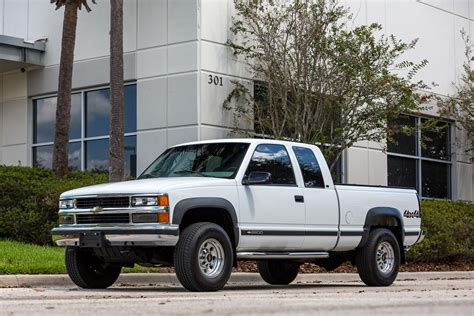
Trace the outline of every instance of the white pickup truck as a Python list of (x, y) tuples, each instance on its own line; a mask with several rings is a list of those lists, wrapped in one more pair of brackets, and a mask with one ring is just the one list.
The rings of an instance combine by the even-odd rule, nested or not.
[(179, 280), (186, 289), (193, 291), (214, 291), (223, 288), (238, 260), (256, 260), (261, 277), (270, 284), (285, 285), (296, 279), (301, 263), (312, 262), (331, 271), (347, 260), (356, 265), (361, 279), (369, 286), (386, 286), (394, 283), (407, 248), (423, 239), (419, 198), (415, 190), (384, 187), (351, 185), (334, 185), (326, 161), (317, 146), (298, 143), (258, 139), (227, 139), (188, 143), (169, 148), (140, 175), (137, 180), (91, 186), (65, 192), (60, 197), (59, 226), (51, 230), (58, 246), (66, 246), (66, 264), (69, 275), (74, 283), (83, 288), (107, 288), (115, 282), (124, 266), (143, 265), (174, 266)]

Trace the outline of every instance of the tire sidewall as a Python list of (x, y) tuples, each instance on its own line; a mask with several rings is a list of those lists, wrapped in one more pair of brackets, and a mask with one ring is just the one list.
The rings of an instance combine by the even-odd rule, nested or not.
[(115, 266), (111, 265), (99, 273), (95, 271), (90, 265), (92, 260), (96, 261), (99, 259), (93, 258), (93, 255), (77, 247), (67, 247), (65, 251), (65, 261), (68, 274), (73, 282), (80, 287), (85, 288), (91, 288), (100, 289), (109, 287), (116, 281), (120, 274), (121, 270), (121, 266)]
[[(400, 250), (397, 239), (390, 230), (382, 229), (377, 232), (372, 245), (371, 253), (372, 255), (371, 262), (373, 265), (374, 275), (378, 282), (383, 285), (389, 285), (393, 283), (397, 277), (400, 266)], [(376, 258), (378, 246), (384, 241), (389, 243), (392, 247), (394, 252), (394, 264), (391, 271), (388, 273), (384, 273), (379, 270)]]
[[(215, 224), (210, 224), (202, 227), (196, 235), (196, 237), (192, 244), (192, 254), (191, 256), (193, 263), (191, 267), (196, 283), (198, 283), (200, 287), (210, 290), (217, 290), (222, 288), (227, 282), (230, 276), (232, 268), (233, 258), (232, 244), (226, 232), (219, 226)], [(224, 265), (222, 271), (217, 275), (211, 278), (205, 275), (202, 271), (199, 264), (199, 249), (204, 241), (211, 238), (216, 239), (221, 244), (224, 251)]]

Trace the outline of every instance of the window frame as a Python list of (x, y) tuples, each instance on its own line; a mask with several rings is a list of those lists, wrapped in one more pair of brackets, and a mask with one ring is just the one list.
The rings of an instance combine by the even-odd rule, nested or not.
[[(286, 187), (299, 187), (298, 182), (298, 181), (293, 163), (292, 158), (289, 151), (287, 146), (283, 144), (269, 143), (259, 143), (257, 144), (256, 144), (251, 153), (244, 172), (241, 181), (246, 178), (252, 159), (256, 151), (259, 146), (280, 146), (284, 148), (287, 154), (291, 167), (294, 180), (295, 184), (265, 184), (251, 185), (254, 186), (265, 186)], [(242, 164), (245, 162), (243, 160)]]
[[(80, 170), (85, 171), (87, 166), (86, 161), (86, 141), (109, 139), (111, 134), (91, 137), (86, 137), (86, 106), (85, 93), (105, 89), (110, 89), (110, 85), (103, 85), (90, 88), (72, 90), (70, 94), (80, 94), (81, 98), (81, 103), (80, 107), (81, 113), (81, 133), (80, 138), (69, 139), (68, 143), (75, 143), (80, 142), (81, 146), (81, 157)], [(34, 148), (38, 147), (54, 145), (54, 141), (48, 142), (34, 143), (35, 124), (36, 126), (35, 115), (36, 111), (35, 104), (36, 100), (44, 99), (53, 97), (57, 97), (58, 93), (51, 93), (53, 94), (42, 95), (31, 98), (32, 115), (31, 116), (32, 123), (31, 146), (31, 153), (32, 165), (34, 165)], [(124, 137), (133, 136), (137, 137), (137, 131), (134, 132), (124, 133)], [(124, 87), (138, 84), (134, 81), (130, 82), (125, 82)]]
[[(436, 118), (440, 121), (448, 124), (447, 132), (448, 136), (449, 156), (449, 160), (437, 159), (425, 157), (422, 156), (422, 134), (421, 129), (417, 127), (420, 126), (423, 119), (430, 119), (430, 117), (410, 114), (403, 114), (415, 118), (416, 135), (414, 135), (416, 144), (415, 155), (402, 154), (387, 151), (387, 159), (391, 156), (403, 158), (412, 159), (416, 161), (416, 177), (417, 181), (415, 190), (417, 191), (421, 199), (443, 199), (423, 196), (423, 184), (422, 165), (423, 161), (442, 163), (448, 165), (447, 186), (448, 191), (447, 194), (447, 199), (453, 199), (453, 170), (454, 166), (453, 162), (455, 159), (455, 149), (453, 145), (453, 124), (451, 121), (441, 118)], [(387, 181), (388, 179), (388, 171), (387, 173)]]

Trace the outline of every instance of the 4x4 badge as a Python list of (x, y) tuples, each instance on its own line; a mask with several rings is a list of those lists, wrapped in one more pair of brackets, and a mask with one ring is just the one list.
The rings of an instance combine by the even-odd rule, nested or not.
[(103, 208), (99, 206), (97, 206), (93, 208), (92, 211), (94, 214), (97, 214), (103, 211)]

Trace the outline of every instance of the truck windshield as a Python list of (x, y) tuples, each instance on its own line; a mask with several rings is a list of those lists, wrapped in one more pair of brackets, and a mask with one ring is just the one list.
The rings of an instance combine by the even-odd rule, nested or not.
[(169, 177), (199, 177), (234, 178), (250, 145), (246, 143), (211, 143), (209, 144), (202, 144), (174, 147), (167, 150), (154, 161), (138, 178), (139, 179)]

